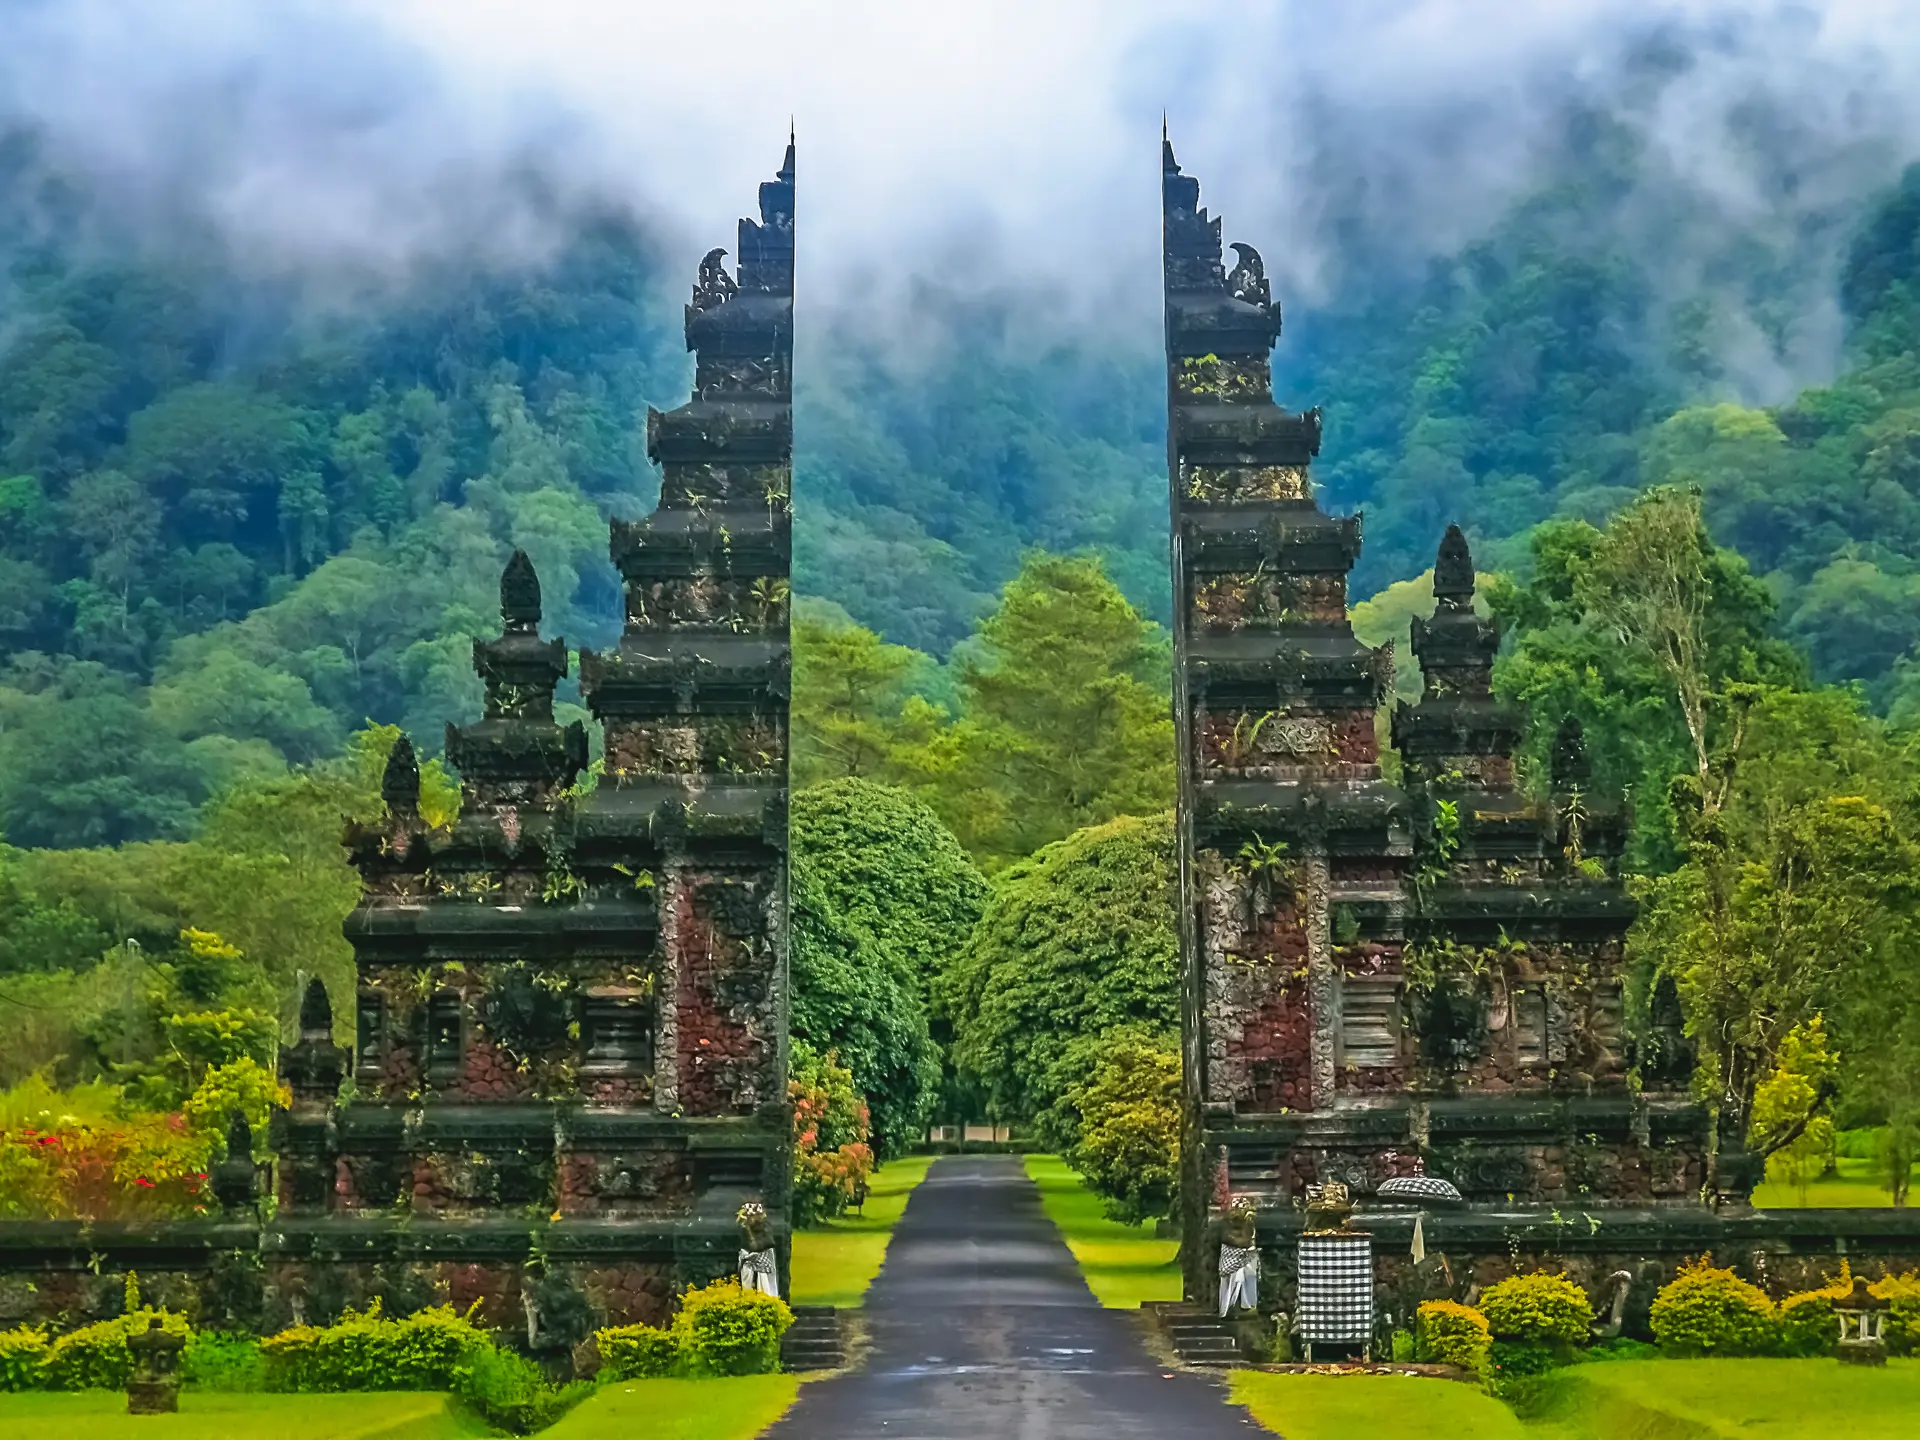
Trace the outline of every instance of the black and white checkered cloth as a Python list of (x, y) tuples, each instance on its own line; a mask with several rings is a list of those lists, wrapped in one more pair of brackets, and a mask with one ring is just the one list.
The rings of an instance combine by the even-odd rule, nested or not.
[(1371, 1340), (1374, 1320), (1374, 1279), (1370, 1237), (1302, 1236), (1297, 1243), (1297, 1332), (1308, 1342), (1365, 1344)]
[(741, 1249), (738, 1253), (739, 1280), (743, 1289), (756, 1290), (772, 1295), (778, 1296), (776, 1257), (772, 1248), (758, 1252)]
[(1259, 1255), (1256, 1247), (1244, 1248), (1221, 1244), (1219, 1259), (1219, 1312), (1224, 1318), (1235, 1305), (1251, 1310), (1258, 1309)]

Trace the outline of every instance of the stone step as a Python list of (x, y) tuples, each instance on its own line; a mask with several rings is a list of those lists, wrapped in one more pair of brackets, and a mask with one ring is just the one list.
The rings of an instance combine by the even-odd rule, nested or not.
[(838, 1369), (845, 1363), (845, 1349), (836, 1308), (829, 1306), (803, 1305), (793, 1307), (795, 1321), (783, 1338), (780, 1352), (783, 1369), (792, 1372)]
[(1239, 1347), (1230, 1337), (1214, 1336), (1175, 1346), (1176, 1352), (1184, 1363), (1199, 1365), (1234, 1365), (1241, 1362)]

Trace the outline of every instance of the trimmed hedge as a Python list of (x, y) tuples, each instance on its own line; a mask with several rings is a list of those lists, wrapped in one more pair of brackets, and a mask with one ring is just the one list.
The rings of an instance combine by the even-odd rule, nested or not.
[(1833, 1353), (1837, 1338), (1837, 1321), (1833, 1312), (1833, 1302), (1850, 1294), (1853, 1288), (1850, 1267), (1843, 1263), (1841, 1275), (1829, 1284), (1818, 1289), (1795, 1293), (1780, 1303), (1777, 1314), (1780, 1352), (1790, 1356), (1814, 1356)]
[(51, 1352), (51, 1344), (43, 1330), (32, 1326), (21, 1326), (0, 1333), (0, 1391), (13, 1392), (38, 1389), (43, 1385), (45, 1363)]
[(1682, 1268), (1677, 1278), (1661, 1289), (1652, 1305), (1651, 1326), (1656, 1340), (1668, 1353), (1684, 1356), (1750, 1356), (1767, 1354), (1776, 1347), (1777, 1317), (1774, 1305), (1763, 1292), (1726, 1269), (1715, 1268), (1706, 1258)]
[(601, 1377), (615, 1380), (668, 1377), (680, 1372), (683, 1362), (680, 1335), (673, 1330), (634, 1323), (630, 1326), (605, 1328), (596, 1332), (595, 1340), (602, 1363)]
[(1418, 1357), (1424, 1361), (1455, 1366), (1481, 1379), (1489, 1375), (1491, 1336), (1488, 1319), (1477, 1309), (1450, 1301), (1426, 1301), (1417, 1306), (1416, 1343)]
[(336, 1324), (326, 1327), (294, 1326), (262, 1341), (267, 1390), (280, 1392), (399, 1391), (453, 1390), (459, 1366), (476, 1348), (492, 1348), (491, 1338), (449, 1306), (433, 1307), (397, 1320), (383, 1318), (377, 1298), (366, 1312), (348, 1311)]
[(1494, 1338), (1503, 1341), (1563, 1348), (1581, 1344), (1589, 1339), (1594, 1313), (1584, 1290), (1563, 1274), (1535, 1273), (1513, 1276), (1494, 1284), (1481, 1298), (1480, 1307)]
[(777, 1371), (780, 1339), (793, 1322), (793, 1313), (783, 1300), (761, 1292), (743, 1290), (735, 1279), (725, 1278), (686, 1292), (670, 1329), (638, 1325), (602, 1329), (595, 1334), (604, 1377), (616, 1379), (711, 1375), (734, 1376)]
[(782, 1299), (759, 1291), (744, 1290), (730, 1277), (686, 1293), (674, 1327), (683, 1333), (682, 1345), (696, 1366), (714, 1375), (731, 1376), (770, 1372), (778, 1369), (780, 1340), (793, 1321), (792, 1311)]
[[(1851, 1293), (1854, 1281), (1850, 1265), (1844, 1261), (1839, 1275), (1828, 1285), (1790, 1295), (1780, 1303), (1778, 1314), (1781, 1352), (1798, 1357), (1831, 1354), (1837, 1350), (1838, 1326), (1833, 1303)], [(1884, 1327), (1888, 1353), (1907, 1356), (1920, 1348), (1920, 1277), (1910, 1273), (1886, 1277), (1869, 1285), (1870, 1293), (1891, 1303)]]
[(127, 1343), (128, 1335), (149, 1330), (152, 1319), (158, 1316), (165, 1331), (188, 1339), (193, 1332), (184, 1316), (165, 1311), (142, 1307), (116, 1318), (99, 1322), (67, 1333), (54, 1340), (42, 1368), (42, 1386), (56, 1390), (124, 1390), (133, 1372), (133, 1358)]

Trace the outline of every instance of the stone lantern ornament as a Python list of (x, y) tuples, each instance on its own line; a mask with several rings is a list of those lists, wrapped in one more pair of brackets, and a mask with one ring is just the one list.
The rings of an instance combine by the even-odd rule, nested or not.
[(134, 1366), (127, 1388), (128, 1414), (161, 1414), (177, 1412), (180, 1383), (179, 1367), (186, 1340), (183, 1335), (165, 1329), (162, 1317), (152, 1316), (147, 1329), (130, 1334), (126, 1341)]
[(1855, 1276), (1851, 1294), (1835, 1300), (1833, 1307), (1839, 1329), (1837, 1355), (1844, 1362), (1867, 1365), (1884, 1365), (1888, 1356), (1883, 1330), (1891, 1302), (1871, 1293), (1868, 1281), (1862, 1276)]
[(738, 1254), (738, 1278), (743, 1290), (755, 1290), (778, 1297), (777, 1264), (772, 1235), (765, 1206), (755, 1200), (742, 1205), (736, 1216), (743, 1238), (743, 1245)]

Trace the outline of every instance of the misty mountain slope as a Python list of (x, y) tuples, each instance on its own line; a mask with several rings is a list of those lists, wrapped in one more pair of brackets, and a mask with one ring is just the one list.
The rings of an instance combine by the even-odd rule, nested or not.
[[(15, 141), (0, 151), (0, 233), (8, 250), (0, 319), (0, 832), (16, 843), (91, 844), (183, 832), (198, 801), (235, 772), (326, 755), (365, 717), (404, 724), (431, 749), (442, 721), (476, 711), (466, 640), (495, 626), (493, 585), (508, 546), (527, 547), (545, 580), (549, 629), (597, 646), (617, 633), (620, 596), (605, 554), (605, 517), (648, 509), (655, 482), (643, 454), (645, 404), (678, 404), (689, 371), (678, 331), (680, 290), (639, 226), (588, 210), (566, 220), (556, 247), (512, 264), (451, 256), (411, 279), (322, 304), (287, 280), (237, 280), (212, 239), (197, 247), (115, 232), (92, 200)], [(1331, 505), (1368, 511), (1368, 545), (1355, 596), (1422, 569), (1448, 519), (1496, 543), (1555, 513), (1601, 517), (1644, 482), (1701, 484), (1712, 522), (1775, 586), (1785, 632), (1808, 645), (1824, 678), (1862, 678), (1882, 705), (1902, 707), (1920, 609), (1920, 405), (1914, 328), (1920, 181), (1811, 227), (1733, 226), (1602, 128), (1566, 150), (1552, 184), (1517, 201), (1471, 244), (1422, 268), (1356, 266), (1333, 304), (1292, 307), (1275, 369), (1285, 399), (1328, 406), (1327, 448), (1317, 471)], [(797, 413), (798, 584), (895, 640), (940, 654), (962, 638), (1029, 546), (1098, 549), (1136, 604), (1165, 618), (1164, 399), (1158, 353), (1103, 340), (1031, 298), (967, 298), (921, 287), (884, 338), (850, 314), (820, 311), (802, 338)], [(1759, 372), (1790, 370), (1823, 283), (1844, 301), (1850, 358), (1838, 379), (1768, 411), (1735, 402)], [(1650, 265), (1638, 236), (1652, 222), (1699, 237), (1682, 275)], [(1843, 232), (1856, 237), (1838, 280), (1814, 261)]]

